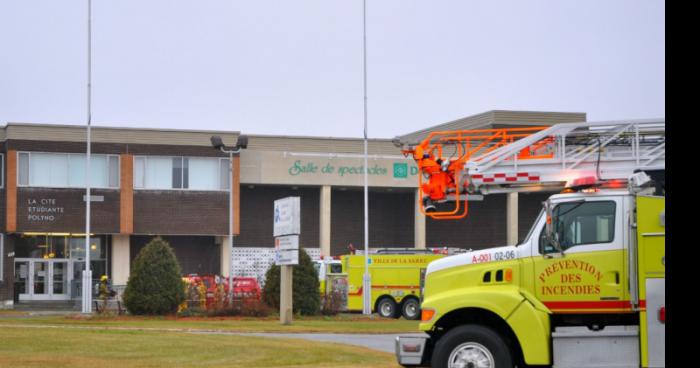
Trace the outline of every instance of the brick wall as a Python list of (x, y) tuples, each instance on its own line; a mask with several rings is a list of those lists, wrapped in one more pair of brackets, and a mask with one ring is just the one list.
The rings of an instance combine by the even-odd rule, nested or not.
[[(506, 194), (493, 194), (484, 196), (484, 201), (469, 201), (469, 211), (466, 218), (458, 220), (440, 220), (426, 219), (426, 239), (427, 247), (444, 246), (463, 248), (480, 249), (506, 245), (507, 241), (506, 227), (507, 199)], [(520, 193), (518, 208), (518, 230), (519, 240), (523, 240), (538, 215), (541, 208), (541, 202), (547, 199), (552, 193)]]
[(518, 218), (519, 228), (519, 242), (523, 242), (534, 222), (542, 209), (542, 202), (546, 201), (548, 197), (554, 193), (519, 193), (519, 214)]
[[(145, 190), (134, 190), (134, 203), (133, 226), (135, 234), (201, 235), (223, 235), (228, 234), (228, 223), (229, 201), (228, 192), (221, 191)], [(119, 208), (117, 207), (115, 215), (119, 216)]]
[[(93, 215), (92, 230), (98, 233), (166, 234), (177, 235), (228, 235), (228, 191), (183, 191), (175, 190), (163, 191), (137, 190), (133, 192), (133, 207), (127, 205), (122, 209), (120, 205), (121, 197), (130, 195), (130, 192), (121, 194), (119, 190), (103, 190), (93, 189), (93, 195), (105, 195), (105, 202), (93, 202), (92, 207)], [(16, 195), (9, 195), (18, 208), (8, 208), (8, 193), (2, 192), (0, 202), (2, 230), (13, 232), (33, 231), (74, 232), (84, 231), (85, 206), (83, 199), (84, 189), (17, 188)], [(92, 152), (98, 154), (122, 154), (122, 160), (133, 155), (157, 155), (227, 157), (228, 156), (207, 146), (154, 145), (111, 143), (92, 143)], [(75, 142), (17, 140), (11, 140), (2, 143), (2, 148), (20, 151), (62, 152), (73, 153), (85, 151), (85, 142)], [(28, 215), (29, 199), (53, 198), (60, 203), (55, 207), (63, 207), (63, 213), (50, 221), (32, 221)], [(131, 176), (122, 174), (122, 183), (133, 180)], [(124, 161), (122, 167), (130, 168), (130, 162)], [(239, 181), (237, 176), (233, 181), (234, 185)], [(234, 198), (235, 211), (238, 203)], [(123, 218), (125, 226), (120, 226)], [(132, 207), (134, 213), (128, 213)], [(9, 223), (13, 228), (6, 228)]]
[(14, 246), (10, 237), (4, 235), (4, 248), (3, 253), (0, 257), (0, 259), (3, 263), (3, 281), (0, 281), (0, 309), (2, 309), (3, 302), (9, 300), (13, 300), (14, 266), (14, 258), (7, 257), (7, 253), (10, 253), (14, 251)]
[(463, 248), (480, 249), (503, 245), (506, 243), (506, 195), (502, 194), (485, 195), (483, 201), (469, 201), (467, 218), (456, 220), (435, 220), (428, 217), (426, 221), (426, 247), (441, 247), (445, 246)]
[[(220, 274), (220, 258), (219, 245), (215, 244), (215, 237), (211, 236), (163, 236), (162, 238), (168, 242), (173, 249), (181, 268), (182, 275), (193, 273), (204, 274)], [(153, 239), (153, 236), (137, 236), (130, 236), (130, 257), (132, 263), (142, 248)]]
[[(17, 188), (17, 232), (31, 231), (44, 232), (85, 232), (85, 189)], [(91, 201), (91, 231), (97, 233), (119, 233), (119, 194), (118, 190), (92, 189), (91, 195), (105, 197), (103, 202)], [(63, 211), (49, 213), (39, 212), (35, 208), (40, 208)], [(54, 217), (29, 217), (47, 215)], [(36, 210), (30, 211), (33, 206)]]
[(241, 233), (234, 240), (234, 246), (249, 247), (274, 247), (273, 228), (273, 213), (275, 200), (291, 196), (299, 196), (301, 203), (301, 224), (300, 247), (319, 248), (319, 221), (320, 187), (300, 187), (296, 189), (286, 186), (266, 186), (256, 185), (251, 187), (242, 183), (240, 199), (241, 203), (240, 218)]
[[(414, 192), (386, 192), (369, 191), (369, 242), (370, 248), (387, 247), (414, 247)], [(331, 196), (331, 255), (340, 255), (348, 253), (347, 247), (348, 243), (352, 243), (356, 249), (364, 249), (364, 194), (362, 190), (352, 189), (345, 190), (333, 189)]]

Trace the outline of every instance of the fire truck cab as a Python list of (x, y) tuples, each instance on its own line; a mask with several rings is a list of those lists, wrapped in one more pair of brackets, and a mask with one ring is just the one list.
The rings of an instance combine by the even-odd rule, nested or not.
[[(481, 250), (444, 258), (430, 263), (426, 272), (420, 329), (426, 333), (425, 337), (397, 337), (396, 352), (399, 363), (405, 366), (460, 367), (511, 367), (527, 365), (541, 365), (559, 367), (665, 367), (665, 197), (649, 195), (650, 188), (600, 189), (592, 185), (582, 191), (553, 195), (547, 201), (525, 240), (519, 245)], [(641, 173), (630, 179), (631, 185), (645, 178)]]

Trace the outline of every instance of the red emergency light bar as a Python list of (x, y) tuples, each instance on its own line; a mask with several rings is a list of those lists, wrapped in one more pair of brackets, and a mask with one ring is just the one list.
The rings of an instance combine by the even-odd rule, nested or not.
[(626, 180), (617, 179), (607, 180), (598, 180), (593, 176), (587, 176), (572, 180), (570, 184), (566, 187), (564, 192), (581, 191), (590, 190), (597, 191), (598, 188), (609, 189), (621, 189), (626, 188), (627, 184)]
[(572, 181), (571, 185), (567, 186), (569, 187), (576, 190), (588, 188), (595, 186), (597, 184), (597, 180), (596, 177), (590, 176), (586, 177), (583, 177), (575, 179)]

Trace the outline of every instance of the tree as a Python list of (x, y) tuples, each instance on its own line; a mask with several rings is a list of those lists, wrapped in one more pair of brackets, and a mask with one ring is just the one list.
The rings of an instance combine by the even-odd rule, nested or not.
[[(293, 312), (305, 315), (317, 315), (320, 310), (320, 288), (317, 271), (315, 269), (312, 261), (306, 251), (301, 248), (299, 250), (299, 264), (293, 267)], [(279, 310), (280, 304), (280, 266), (273, 265), (267, 270), (265, 284), (263, 290), (263, 300), (269, 305)]]
[(135, 258), (123, 297), (126, 308), (131, 314), (140, 315), (144, 314), (151, 315), (162, 315), (176, 312), (179, 304), (184, 300), (185, 295), (180, 267), (173, 251), (169, 244), (160, 237), (156, 237), (143, 248)]

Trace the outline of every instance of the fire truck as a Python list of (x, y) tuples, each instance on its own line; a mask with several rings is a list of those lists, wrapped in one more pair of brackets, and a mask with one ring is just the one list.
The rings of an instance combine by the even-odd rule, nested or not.
[[(388, 318), (398, 318), (402, 316), (406, 319), (415, 320), (420, 318), (421, 281), (428, 264), (433, 261), (445, 257), (448, 252), (453, 251), (448, 249), (419, 249), (397, 248), (381, 248), (368, 255), (368, 268), (372, 281), (371, 300), (372, 310), (381, 317)], [(365, 271), (364, 262), (365, 258), (362, 254), (341, 255), (342, 272), (347, 274), (347, 311), (363, 311), (363, 275)]]
[(533, 365), (562, 367), (665, 367), (665, 191), (661, 174), (665, 168), (665, 119), (648, 120), (560, 124), (548, 127), (442, 132), (433, 133), (420, 143), (403, 151), (416, 160), (424, 177), (420, 184), (423, 200), (421, 211), (437, 220), (466, 217), (468, 194), (509, 193), (549, 190), (559, 192), (548, 198), (525, 239), (520, 244), (474, 251), (437, 260), (428, 265), (425, 277), (420, 328), (426, 335), (399, 336), (396, 340), (396, 356), (402, 366), (463, 367), (518, 367)]

